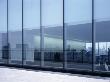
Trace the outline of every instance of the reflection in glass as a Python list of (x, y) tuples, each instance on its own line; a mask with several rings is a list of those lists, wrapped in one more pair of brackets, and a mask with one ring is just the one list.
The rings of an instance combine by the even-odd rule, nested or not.
[(110, 40), (109, 36), (110, 32), (110, 9), (109, 11), (110, 5), (109, 6), (110, 0), (95, 0), (95, 14), (94, 12), (95, 16), (95, 38), (96, 36), (95, 41), (96, 39), (95, 46), (95, 52), (96, 50), (95, 55), (95, 61), (96, 59), (95, 66), (95, 70), (106, 71), (110, 71), (110, 65), (109, 67), (110, 63)]
[[(106, 72), (110, 71), (110, 36), (109, 38), (110, 32), (110, 0), (94, 0), (94, 5), (92, 0), (0, 0), (0, 63), (8, 63), (8, 58), (9, 60), (9, 64), (20, 65), (25, 64), (23, 65), (34, 66), (40, 66), (58, 68), (63, 68), (63, 64), (66, 69), (88, 70), (92, 71), (90, 70), (92, 69), (94, 65), (91, 64), (95, 63), (95, 69), (97, 71), (102, 71)], [(93, 54), (92, 49), (95, 47), (95, 54)], [(93, 38), (95, 38), (95, 44), (92, 44)], [(94, 20), (92, 20), (93, 16), (94, 16)], [(91, 36), (95, 34), (95, 37)], [(94, 61), (91, 59), (94, 58)], [(91, 28), (95, 28), (95, 30), (93, 29)], [(92, 11), (94, 11), (94, 15), (93, 12)]]
[(55, 67), (62, 67), (63, 63), (62, 60), (63, 62), (63, 15), (62, 17), (63, 13), (63, 0), (42, 0), (42, 21), (44, 33), (44, 66)]
[(40, 65), (40, 58), (41, 60), (40, 55), (41, 57), (40, 50), (40, 0), (24, 0), (24, 32), (23, 30), (24, 34), (23, 33), (24, 37), (24, 47), (25, 63), (27, 65)]
[(7, 0), (0, 0), (0, 63), (6, 63), (8, 58), (9, 58), (8, 50), (7, 39)]
[(16, 64), (21, 65), (22, 63), (22, 0), (9, 0), (8, 3), (8, 18), (9, 24), (8, 25), (9, 29), (8, 27), (9, 32), (8, 35), (9, 41), (9, 45), (10, 49), (8, 50), (10, 50), (9, 55), (10, 53), (10, 64)]
[(80, 69), (80, 70), (82, 69), (91, 70), (92, 66), (92, 38), (92, 0), (65, 0), (65, 31), (66, 29), (65, 34), (66, 43), (65, 41), (66, 48), (67, 62), (67, 68), (70, 69), (74, 68), (76, 69)]

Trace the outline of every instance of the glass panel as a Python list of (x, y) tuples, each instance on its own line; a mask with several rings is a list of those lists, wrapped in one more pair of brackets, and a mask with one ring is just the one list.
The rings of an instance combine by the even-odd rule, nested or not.
[(95, 33), (96, 31), (95, 36), (96, 37), (95, 50), (96, 50), (95, 55), (96, 62), (95, 63), (95, 70), (100, 71), (110, 71), (110, 40), (109, 36), (110, 32), (110, 9), (109, 11), (110, 5), (110, 0), (95, 0)]
[(0, 63), (6, 62), (4, 63), (6, 63), (8, 58), (9, 58), (8, 50), (7, 41), (7, 0), (0, 0)]
[(63, 62), (63, 0), (42, 0), (42, 21), (44, 32), (44, 65), (50, 67), (62, 67), (63, 63), (62, 60)]
[(9, 21), (8, 19), (9, 23), (8, 28), (9, 26), (8, 30), (9, 28), (9, 36), (8, 34), (9, 38), (10, 54), (10, 64), (17, 64), (21, 65), (22, 63), (22, 0), (9, 0), (8, 9), (9, 13), (8, 11)]
[(92, 0), (65, 0), (65, 31), (66, 29), (65, 34), (66, 43), (65, 41), (66, 48), (67, 64), (67, 68), (69, 69), (90, 70), (91, 70), (92, 66), (91, 64), (92, 62)]
[(39, 53), (41, 53), (40, 50), (40, 0), (24, 0), (24, 47), (25, 63), (27, 65), (40, 65), (41, 54)]

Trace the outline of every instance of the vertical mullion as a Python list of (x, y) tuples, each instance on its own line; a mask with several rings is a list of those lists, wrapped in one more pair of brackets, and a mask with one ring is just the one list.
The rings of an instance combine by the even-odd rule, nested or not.
[(8, 31), (8, 0), (7, 1), (7, 45), (8, 49), (6, 51), (8, 55), (7, 64), (9, 64), (10, 55), (9, 54), (9, 45), (8, 34), (9, 34)]
[(63, 1), (63, 70), (65, 67), (65, 55), (64, 42), (64, 0)]
[(95, 31), (94, 18), (94, 0), (92, 0), (92, 72), (94, 72), (95, 68)]
[(63, 69), (66, 69), (67, 65), (66, 67), (67, 63), (67, 59), (66, 48), (66, 34), (65, 21), (65, 0), (63, 0)]
[(40, 38), (41, 36), (40, 41), (40, 45), (41, 57), (41, 67), (45, 66), (44, 65), (44, 49), (43, 51), (44, 45), (44, 33), (42, 23), (42, 0), (40, 0)]
[(24, 34), (23, 25), (24, 24), (23, 21), (23, 0), (22, 1), (22, 67), (24, 64), (24, 36), (23, 38)]
[(40, 55), (41, 59), (40, 62), (40, 66), (42, 66), (42, 38), (41, 40), (42, 36), (42, 32), (41, 25), (42, 25), (41, 20), (41, 0), (40, 1), (39, 5), (40, 3), (40, 47), (41, 57)]

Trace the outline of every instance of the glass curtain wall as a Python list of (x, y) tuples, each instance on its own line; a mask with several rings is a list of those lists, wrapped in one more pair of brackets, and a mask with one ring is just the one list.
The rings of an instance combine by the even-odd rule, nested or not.
[(6, 63), (8, 58), (9, 58), (8, 50), (7, 39), (7, 0), (0, 0), (0, 63)]
[(24, 22), (23, 27), (23, 35), (24, 41), (23, 44), (24, 42), (24, 47), (23, 51), (24, 49), (25, 63), (27, 65), (40, 65), (41, 54), (40, 49), (40, 0), (23, 0), (23, 11), (24, 9), (23, 14), (23, 22), (24, 20), (23, 24)]
[(94, 0), (94, 8), (95, 12), (94, 10), (95, 22), (94, 20), (95, 26), (95, 70), (98, 71), (110, 71), (110, 36), (109, 38), (110, 32), (110, 8), (109, 10), (110, 6), (110, 0)]
[(49, 67), (51, 67), (56, 68), (54, 67), (62, 68), (63, 66), (63, 0), (42, 0), (42, 26), (43, 30), (44, 46), (44, 66)]
[[(110, 30), (110, 0), (94, 0), (93, 6), (92, 4), (92, 0), (0, 0), (0, 63), (8, 63), (8, 58), (9, 60), (9, 64), (19, 65), (23, 65), (22, 64), (24, 60), (24, 65), (33, 66), (40, 66), (40, 64), (46, 67), (59, 68), (63, 68), (63, 65), (65, 65), (66, 69), (88, 70), (92, 70), (93, 56), (94, 55), (95, 64), (95, 71), (105, 72), (109, 72), (110, 70), (110, 36), (109, 38)], [(93, 37), (95, 38), (95, 46), (92, 45)], [(95, 47), (95, 55), (92, 51), (93, 47)], [(93, 32), (93, 30), (93, 23), (95, 28)], [(92, 36), (94, 31), (95, 37)], [(92, 18), (93, 16), (94, 20), (93, 22)], [(22, 2), (23, 1), (23, 5)], [(64, 1), (64, 5), (63, 2)]]
[(65, 22), (65, 39), (66, 41), (65, 40), (66, 53), (67, 61), (67, 65), (66, 65), (68, 69), (89, 70), (91, 70), (92, 66), (92, 0), (63, 0), (66, 2), (64, 2), (65, 7), (64, 12), (65, 16), (64, 20)]
[(8, 34), (9, 44), (9, 48), (10, 52), (9, 50), (10, 58), (10, 64), (12, 64), (21, 65), (22, 63), (22, 0), (8, 0)]

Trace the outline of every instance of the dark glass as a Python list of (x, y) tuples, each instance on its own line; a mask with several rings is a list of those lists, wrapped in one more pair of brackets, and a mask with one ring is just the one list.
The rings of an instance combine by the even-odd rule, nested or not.
[(7, 60), (9, 57), (8, 51), (7, 38), (7, 0), (0, 0), (0, 63), (7, 63), (8, 61)]
[(33, 66), (38, 65), (40, 65), (41, 56), (40, 47), (40, 0), (24, 0), (24, 7), (23, 5), (24, 11), (23, 10), (24, 14), (23, 16), (24, 18), (24, 29), (23, 34), (24, 32), (23, 36), (24, 34), (24, 50), (23, 48), (24, 52), (25, 60), (24, 64), (27, 65), (35, 65)]
[(10, 57), (10, 64), (12, 64), (21, 65), (22, 63), (22, 0), (9, 0), (8, 3), (8, 12), (9, 10), (8, 15), (8, 20), (9, 22), (8, 27), (8, 31), (9, 33), (8, 32), (9, 43), (9, 47), (10, 53), (9, 51)]
[(56, 67), (61, 68), (63, 67), (63, 0), (42, 0), (42, 18), (43, 30), (44, 46), (43, 44), (44, 48), (44, 66), (49, 67), (54, 67), (52, 68)]
[(110, 36), (109, 38), (110, 30), (110, 9), (109, 11), (110, 5), (110, 0), (95, 0), (94, 9), (95, 7), (95, 14), (94, 12), (95, 18), (95, 70), (98, 71), (110, 71)]
[(92, 61), (92, 0), (65, 0), (65, 39), (66, 53), (65, 51), (66, 63), (65, 62), (67, 69), (71, 69), (84, 70), (91, 70), (92, 68), (92, 63), (91, 65)]

